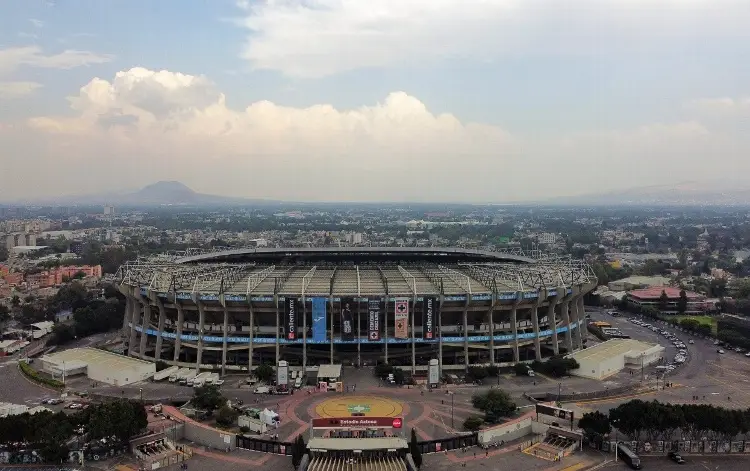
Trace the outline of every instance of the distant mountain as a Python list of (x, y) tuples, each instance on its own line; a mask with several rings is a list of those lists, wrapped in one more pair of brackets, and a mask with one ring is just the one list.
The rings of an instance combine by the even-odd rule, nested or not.
[(568, 205), (590, 205), (594, 206), (611, 205), (673, 205), (677, 206), (698, 205), (750, 205), (750, 184), (741, 182), (715, 182), (685, 182), (676, 184), (639, 187), (629, 189), (571, 197), (556, 198), (554, 203)]
[(49, 198), (42, 200), (21, 202), (30, 204), (71, 205), (105, 205), (110, 204), (124, 206), (156, 206), (173, 205), (196, 206), (234, 206), (268, 204), (277, 204), (277, 201), (258, 199), (251, 199), (220, 196), (198, 193), (180, 182), (176, 181), (160, 181), (133, 192), (108, 193), (89, 195), (63, 196), (56, 198)]

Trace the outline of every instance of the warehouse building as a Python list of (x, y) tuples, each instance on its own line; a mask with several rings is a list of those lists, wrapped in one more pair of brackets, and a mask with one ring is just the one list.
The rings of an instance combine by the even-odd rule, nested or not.
[(49, 355), (40, 358), (41, 370), (57, 377), (68, 377), (85, 373), (90, 380), (115, 386), (121, 386), (149, 379), (155, 374), (155, 364), (147, 361), (131, 358), (103, 350), (88, 348), (76, 348)]
[(571, 374), (582, 377), (601, 380), (619, 372), (626, 368), (639, 368), (649, 365), (658, 361), (663, 357), (664, 347), (657, 344), (652, 344), (631, 339), (613, 339), (566, 356), (579, 362), (580, 368), (571, 371)]

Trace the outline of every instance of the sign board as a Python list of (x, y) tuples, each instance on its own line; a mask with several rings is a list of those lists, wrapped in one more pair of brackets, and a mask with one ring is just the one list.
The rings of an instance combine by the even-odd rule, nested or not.
[(434, 324), (435, 316), (438, 315), (437, 310), (437, 299), (433, 297), (426, 297), (423, 299), (422, 310), (422, 315), (423, 337), (424, 340), (432, 340), (434, 337)]
[(428, 383), (431, 385), (435, 385), (439, 384), (439, 364), (437, 360), (431, 360), (428, 369)]
[(312, 426), (316, 429), (362, 428), (403, 428), (403, 419), (399, 417), (343, 417), (341, 418), (316, 418), (312, 420)]
[(394, 320), (395, 324), (395, 333), (394, 337), (400, 339), (408, 339), (408, 324), (409, 304), (409, 300), (406, 298), (397, 298), (395, 301)]
[(536, 406), (536, 413), (539, 414), (555, 417), (560, 419), (574, 421), (574, 412), (571, 410), (564, 409), (556, 407), (538, 404)]
[(368, 301), (368, 330), (369, 334), (368, 337), (369, 341), (380, 341), (380, 326), (379, 328), (380, 317), (381, 301), (377, 299)]
[(341, 298), (341, 339), (347, 341), (351, 341), (354, 339), (353, 320), (353, 314), (354, 300), (351, 298)]
[(312, 337), (314, 342), (324, 343), (327, 339), (327, 302), (326, 298), (320, 297), (312, 298)]
[(286, 335), (286, 340), (295, 340), (297, 337), (297, 314), (298, 298), (286, 297), (284, 306)]
[(277, 367), (277, 385), (284, 386), (288, 385), (288, 363), (285, 361), (280, 361)]

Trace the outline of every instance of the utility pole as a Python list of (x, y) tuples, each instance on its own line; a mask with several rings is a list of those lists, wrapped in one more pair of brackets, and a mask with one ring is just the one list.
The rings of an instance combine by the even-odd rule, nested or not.
[(451, 392), (451, 427), (454, 431), (455, 430), (454, 423), (454, 394), (455, 393)]
[(642, 353), (641, 356), (641, 382), (645, 381), (644, 380), (644, 359), (645, 353)]

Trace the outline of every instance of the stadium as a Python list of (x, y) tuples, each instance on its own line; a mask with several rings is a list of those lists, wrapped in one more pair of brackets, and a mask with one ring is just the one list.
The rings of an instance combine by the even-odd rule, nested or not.
[(492, 252), (457, 248), (352, 247), (344, 248), (274, 248), (193, 250), (131, 261), (121, 267), (115, 281), (128, 302), (123, 326), (129, 355), (186, 367), (209, 366), (226, 371), (246, 371), (262, 363), (278, 364), (279, 360), (303, 367), (326, 364), (370, 365), (383, 361), (425, 372), (430, 359), (438, 359), (441, 372), (478, 364), (500, 364), (535, 359), (583, 348), (581, 329), (584, 324), (583, 295), (596, 287), (596, 276), (585, 262), (568, 258), (511, 251)]

